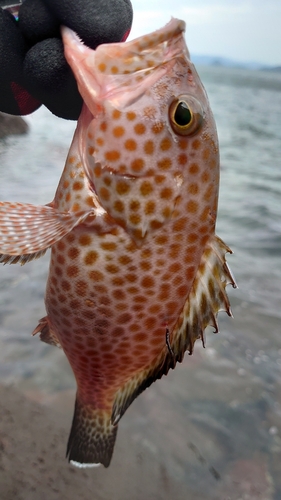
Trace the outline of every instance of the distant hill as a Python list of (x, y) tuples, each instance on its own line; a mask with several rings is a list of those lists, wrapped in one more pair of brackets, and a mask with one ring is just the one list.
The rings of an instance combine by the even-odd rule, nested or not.
[(228, 58), (212, 56), (204, 55), (198, 55), (194, 54), (190, 56), (194, 63), (199, 65), (218, 66), (228, 67), (249, 69), (258, 70), (281, 72), (281, 66), (269, 66), (254, 62), (240, 62), (229, 59)]

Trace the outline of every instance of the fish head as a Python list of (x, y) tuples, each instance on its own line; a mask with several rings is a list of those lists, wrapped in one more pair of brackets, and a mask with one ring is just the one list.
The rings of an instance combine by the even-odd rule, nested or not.
[[(194, 211), (194, 207), (199, 205), (208, 214), (216, 212), (218, 193), (219, 155), (216, 128), (205, 90), (191, 60), (184, 38), (185, 22), (173, 18), (164, 28), (129, 42), (102, 45), (93, 50), (85, 46), (73, 32), (65, 27), (62, 31), (65, 55), (74, 73), (80, 91), (88, 111), (88, 119), (81, 123), (80, 152), (87, 176), (104, 209), (135, 239), (142, 239), (179, 215), (184, 203), (186, 207), (189, 200), (193, 218), (199, 217), (199, 210)], [(210, 221), (214, 228), (214, 215)], [(204, 202), (204, 193), (207, 197)]]

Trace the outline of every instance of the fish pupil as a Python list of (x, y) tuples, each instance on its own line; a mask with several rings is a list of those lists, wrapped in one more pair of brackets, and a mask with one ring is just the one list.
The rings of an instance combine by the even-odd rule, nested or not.
[(176, 124), (182, 127), (189, 125), (192, 120), (192, 115), (190, 110), (188, 106), (184, 101), (180, 101), (177, 106), (175, 112), (174, 117)]

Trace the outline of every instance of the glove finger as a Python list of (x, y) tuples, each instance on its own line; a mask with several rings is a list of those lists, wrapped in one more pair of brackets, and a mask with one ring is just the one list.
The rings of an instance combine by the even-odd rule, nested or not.
[(133, 14), (132, 6), (130, 0), (44, 0), (48, 8), (55, 14), (62, 24), (66, 25), (76, 32), (86, 45), (94, 49), (100, 44), (105, 43), (118, 42), (125, 39), (129, 32), (132, 24)]
[(43, 0), (25, 0), (19, 10), (19, 19), (18, 23), (21, 31), (27, 40), (32, 44), (34, 44), (47, 38), (60, 37), (60, 23), (56, 16), (49, 10)]
[(38, 108), (41, 104), (28, 93), (24, 87), (24, 82), (22, 74), (23, 62), (27, 47), (22, 35), (13, 16), (7, 11), (0, 9), (0, 58), (1, 62), (0, 67), (0, 110), (4, 112), (16, 115), (23, 115), (31, 113)]
[(57, 38), (51, 38), (40, 42), (33, 46), (28, 52), (25, 58), (23, 72), (28, 90), (47, 107), (53, 113), (59, 117), (67, 119), (78, 119), (82, 106), (83, 101), (78, 91), (76, 81), (71, 70), (64, 57), (63, 44), (61, 40)]

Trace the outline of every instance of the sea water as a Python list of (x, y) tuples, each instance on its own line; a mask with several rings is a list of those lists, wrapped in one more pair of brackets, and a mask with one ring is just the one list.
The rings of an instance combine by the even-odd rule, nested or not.
[[(232, 249), (234, 253), (227, 258), (239, 286), (239, 290), (228, 289), (235, 319), (229, 319), (224, 312), (219, 314), (220, 333), (214, 336), (210, 328), (206, 333), (206, 349), (197, 341), (194, 356), (186, 356), (182, 365), (154, 385), (134, 402), (132, 411), (123, 417), (122, 423), (141, 443), (153, 443), (157, 459), (165, 458), (165, 466), (182, 485), (202, 499), (249, 499), (276, 500), (281, 498), (281, 193), (281, 73), (218, 67), (199, 67), (198, 71), (206, 88), (218, 128), (221, 156), (221, 179), (217, 233)], [(59, 393), (62, 399), (67, 390), (74, 391), (75, 386), (72, 373), (62, 352), (29, 336), (39, 319), (45, 315), (44, 294), (49, 259), (48, 255), (25, 266), (3, 266), (0, 270), (0, 382), (14, 385), (29, 396), (44, 402), (50, 395)], [(57, 118), (43, 107), (26, 119), (31, 127), (28, 136), (13, 137), (0, 141), (0, 199), (44, 204), (52, 200), (76, 124)]]

